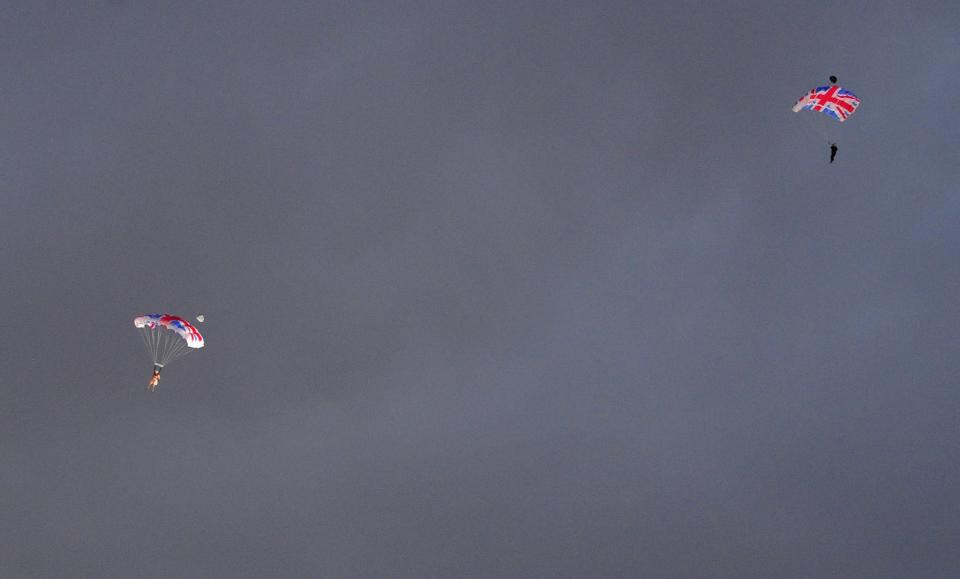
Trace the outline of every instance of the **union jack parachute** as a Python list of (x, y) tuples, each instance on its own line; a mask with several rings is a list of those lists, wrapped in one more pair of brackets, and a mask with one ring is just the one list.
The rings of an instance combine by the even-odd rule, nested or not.
[(160, 368), (179, 357), (204, 346), (204, 339), (198, 330), (186, 320), (178, 316), (167, 314), (148, 314), (134, 318), (134, 325), (139, 331), (148, 352), (151, 356), (153, 363)]
[(821, 112), (832, 117), (840, 122), (844, 121), (855, 112), (860, 103), (860, 99), (850, 91), (836, 85), (815, 87), (797, 101), (793, 107), (793, 112), (798, 112), (802, 110), (811, 110), (815, 112)]

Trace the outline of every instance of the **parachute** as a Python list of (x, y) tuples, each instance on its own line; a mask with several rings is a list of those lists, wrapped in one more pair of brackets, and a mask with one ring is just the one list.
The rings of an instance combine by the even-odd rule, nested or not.
[(856, 110), (860, 103), (860, 99), (850, 91), (836, 85), (814, 87), (797, 101), (792, 109), (794, 113), (803, 110), (810, 110), (823, 113), (832, 117), (841, 123), (848, 119)]
[(816, 87), (811, 89), (794, 103), (792, 110), (796, 112), (807, 110), (819, 114), (813, 115), (805, 115), (802, 124), (809, 130), (813, 131), (826, 140), (831, 146), (831, 162), (836, 153), (834, 147), (838, 139), (840, 130), (837, 122), (843, 123), (857, 110), (861, 101), (854, 93), (837, 85), (837, 80), (836, 76), (830, 76), (830, 85)]
[(205, 322), (205, 318), (204, 314), (199, 314), (196, 316), (196, 320), (201, 323)]
[(134, 318), (134, 325), (139, 331), (147, 350), (156, 368), (162, 368), (167, 364), (177, 358), (204, 346), (204, 339), (197, 329), (183, 318), (168, 314), (149, 314)]

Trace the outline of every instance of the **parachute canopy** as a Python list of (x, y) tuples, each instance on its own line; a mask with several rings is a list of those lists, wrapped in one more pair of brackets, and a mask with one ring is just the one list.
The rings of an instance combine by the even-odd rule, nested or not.
[(804, 110), (811, 110), (815, 112), (821, 112), (832, 117), (840, 122), (844, 121), (855, 112), (860, 103), (860, 99), (850, 91), (836, 85), (815, 87), (796, 102), (792, 109), (795, 113)]
[(162, 367), (174, 359), (204, 346), (204, 339), (197, 329), (183, 318), (168, 314), (149, 314), (134, 318), (134, 325), (139, 331), (146, 347), (155, 365)]

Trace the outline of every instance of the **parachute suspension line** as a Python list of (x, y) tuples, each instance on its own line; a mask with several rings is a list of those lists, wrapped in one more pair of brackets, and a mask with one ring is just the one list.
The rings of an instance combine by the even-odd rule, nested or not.
[(813, 122), (821, 136), (826, 140), (828, 144), (832, 143), (831, 136), (831, 126), (827, 123), (836, 122), (831, 118), (823, 114), (818, 113)]
[(151, 359), (153, 359), (152, 350), (151, 344), (147, 336), (147, 331), (143, 328), (139, 328), (139, 333), (142, 340), (148, 352), (151, 356)]
[(165, 339), (165, 334), (164, 330), (157, 330), (156, 337), (156, 350), (154, 355), (154, 359), (155, 363), (164, 364), (163, 356)]
[(151, 334), (154, 340), (154, 346), (153, 357), (155, 361), (162, 356), (162, 346), (163, 338), (165, 331), (161, 326), (156, 326), (151, 329)]
[(144, 327), (140, 329), (140, 335), (153, 362), (162, 366), (177, 357), (183, 354), (185, 349), (185, 344), (181, 338), (173, 332), (166, 329), (161, 326), (157, 325), (153, 327)]
[(190, 352), (191, 349), (181, 337), (173, 331), (162, 329), (158, 331), (155, 350), (154, 362), (161, 365), (165, 365), (177, 358)]
[(151, 357), (151, 361), (157, 362), (158, 346), (158, 339), (156, 326), (152, 328), (148, 327), (141, 328), (141, 336)]
[(167, 339), (167, 343), (164, 348), (163, 363), (165, 364), (182, 355), (182, 351), (185, 343), (178, 337), (175, 338), (171, 336), (173, 332), (168, 332)]
[(172, 349), (171, 337), (172, 332), (168, 330), (164, 330), (162, 334), (163, 339), (161, 348), (160, 352), (160, 356), (162, 359), (162, 363), (166, 364), (169, 360), (169, 354)]
[(160, 326), (156, 326), (151, 329), (151, 334), (154, 340), (154, 347), (153, 356), (154, 360), (158, 359), (162, 354), (162, 343), (164, 331)]
[(827, 146), (837, 141), (835, 133), (836, 129), (835, 125), (836, 121), (827, 115), (819, 115), (811, 119), (797, 119), (804, 125), (811, 135), (819, 139), (825, 139)]
[(176, 346), (172, 339), (173, 332), (164, 329), (162, 336), (162, 343), (159, 354), (160, 354), (162, 364), (167, 364), (172, 357), (171, 355)]
[(190, 352), (192, 349), (188, 347), (186, 342), (183, 340), (179, 340), (177, 343), (176, 348), (172, 354), (170, 360), (178, 358)]

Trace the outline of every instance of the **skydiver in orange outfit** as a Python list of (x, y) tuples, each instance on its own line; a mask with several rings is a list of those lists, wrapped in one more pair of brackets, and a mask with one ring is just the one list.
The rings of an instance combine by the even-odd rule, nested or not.
[(155, 365), (153, 370), (152, 377), (148, 384), (148, 391), (154, 392), (159, 383), (160, 379), (160, 372), (162, 367)]

